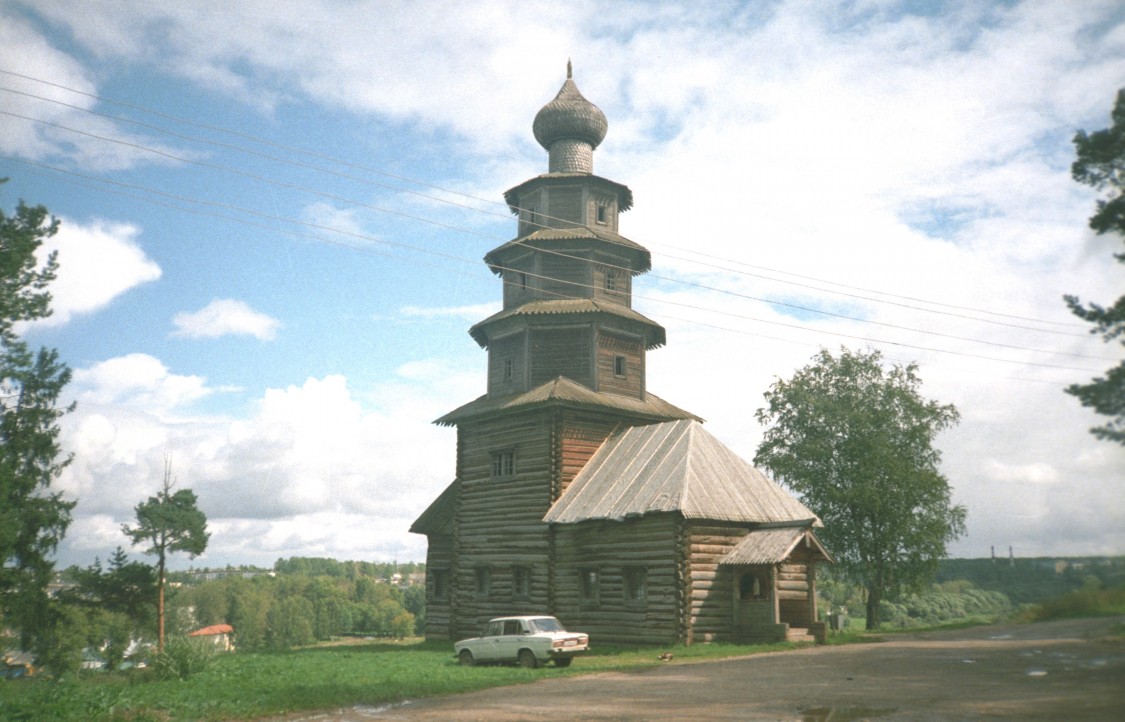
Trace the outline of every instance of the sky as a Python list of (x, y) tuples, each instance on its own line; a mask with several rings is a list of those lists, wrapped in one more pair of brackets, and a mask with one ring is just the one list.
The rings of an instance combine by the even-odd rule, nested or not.
[(57, 562), (87, 565), (129, 544), (120, 528), (160, 485), (167, 461), (177, 486), (195, 491), (212, 535), (205, 555), (172, 559), (173, 568), (272, 563), (294, 555), (375, 561), (425, 561), (425, 539), (407, 528), (454, 476), (456, 433), (432, 420), (484, 393), (486, 356), (466, 331), (500, 307), (501, 287), (481, 258), (516, 235), (502, 192), (547, 170), (547, 155), (530, 133), (534, 115), (561, 87), (570, 58), (578, 88), (608, 116), (609, 132), (594, 156), (595, 173), (631, 187), (636, 206), (621, 218), (621, 233), (653, 251), (653, 271), (634, 282), (634, 307), (667, 328), (668, 346), (648, 353), (648, 390), (707, 420), (707, 430), (749, 460), (765, 431), (754, 415), (770, 385), (809, 363), (820, 348), (878, 349), (890, 364), (917, 364), (925, 397), (957, 406), (961, 423), (936, 438), (955, 502), (968, 508), (967, 531), (948, 551), (961, 557), (1125, 554), (1125, 449), (1087, 433), (1100, 419), (1062, 389), (1092, 379), (1121, 360), (1122, 346), (1105, 344), (1064, 307), (1064, 293), (1107, 305), (1123, 293), (1125, 266), (1111, 260), (1122, 241), (1087, 229), (1098, 193), (1070, 179), (1074, 133), (1108, 127), (1115, 93), (1125, 80), (1125, 6), (1118, 2), (520, 2), (0, 0), (0, 178), (0, 206), (10, 215), (19, 199), (46, 206), (63, 224), (48, 246), (60, 254), (52, 317), (21, 328), (29, 343), (57, 348), (73, 371), (60, 443), (74, 458), (54, 487), (78, 502)]

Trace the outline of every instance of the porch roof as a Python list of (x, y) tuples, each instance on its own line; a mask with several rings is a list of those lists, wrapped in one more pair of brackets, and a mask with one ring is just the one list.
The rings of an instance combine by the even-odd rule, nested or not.
[(818, 558), (830, 562), (834, 560), (822, 545), (811, 528), (806, 525), (796, 527), (778, 527), (753, 530), (719, 561), (720, 565), (745, 565), (772, 564), (785, 561), (802, 542), (810, 549), (814, 558)]

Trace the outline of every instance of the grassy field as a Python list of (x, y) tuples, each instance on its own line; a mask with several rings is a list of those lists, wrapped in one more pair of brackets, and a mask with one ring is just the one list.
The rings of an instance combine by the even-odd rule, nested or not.
[[(451, 694), (504, 685), (530, 682), (541, 678), (638, 669), (664, 664), (657, 658), (662, 651), (673, 651), (675, 661), (722, 658), (789, 649), (795, 645), (756, 646), (712, 644), (665, 648), (600, 647), (565, 670), (549, 666), (533, 670), (504, 666), (460, 667), (453, 658), (451, 643), (403, 643), (369, 642), (325, 645), (276, 653), (237, 653), (218, 656), (207, 669), (185, 680), (161, 681), (146, 669), (125, 674), (89, 673), (63, 682), (42, 678), (0, 681), (0, 721), (72, 720), (76, 722), (177, 722), (191, 720), (245, 720), (305, 710), (340, 708), (358, 705), (380, 706), (406, 700)], [(1125, 614), (1125, 588), (1067, 594), (1023, 611), (1014, 621), (1035, 621), (1067, 617)], [(877, 641), (887, 632), (865, 633), (862, 619), (852, 619), (847, 632), (828, 635), (830, 645)]]
[(142, 671), (125, 674), (90, 673), (75, 679), (60, 681), (33, 678), (0, 682), (0, 720), (157, 721), (248, 719), (297, 711), (367, 705), (376, 706), (411, 699), (450, 694), (503, 685), (530, 682), (543, 677), (570, 676), (602, 671), (635, 669), (663, 664), (658, 658), (660, 651), (673, 651), (676, 661), (736, 656), (787, 649), (793, 645), (752, 646), (715, 644), (665, 649), (604, 648), (579, 659), (567, 670), (549, 666), (533, 670), (504, 666), (460, 667), (453, 657), (451, 644), (416, 643), (379, 643), (321, 646), (284, 652), (221, 655), (206, 670), (185, 680), (159, 681)]

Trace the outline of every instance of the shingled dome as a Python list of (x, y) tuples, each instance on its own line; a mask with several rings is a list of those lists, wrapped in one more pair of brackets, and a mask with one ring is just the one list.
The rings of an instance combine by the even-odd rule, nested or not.
[(580, 93), (572, 78), (571, 66), (568, 61), (568, 72), (566, 80), (556, 97), (538, 112), (533, 123), (533, 132), (536, 139), (549, 152), (553, 143), (560, 140), (576, 140), (589, 144), (592, 149), (597, 147), (604, 138), (608, 129), (608, 122), (603, 112)]

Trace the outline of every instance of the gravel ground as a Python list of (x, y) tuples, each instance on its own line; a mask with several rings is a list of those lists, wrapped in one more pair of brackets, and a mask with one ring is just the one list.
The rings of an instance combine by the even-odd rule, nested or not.
[(1125, 720), (1125, 641), (1107, 636), (1109, 626), (1123, 619), (1068, 620), (1030, 625), (998, 625), (911, 635), (893, 635), (878, 643), (809, 648), (725, 660), (668, 664), (650, 670), (553, 679), (447, 697), (416, 700), (388, 708), (357, 708), (287, 716), (285, 722), (367, 722), (371, 720), (481, 721), (494, 722), (549, 720), (798, 720), (806, 722), (842, 722), (854, 720)]

